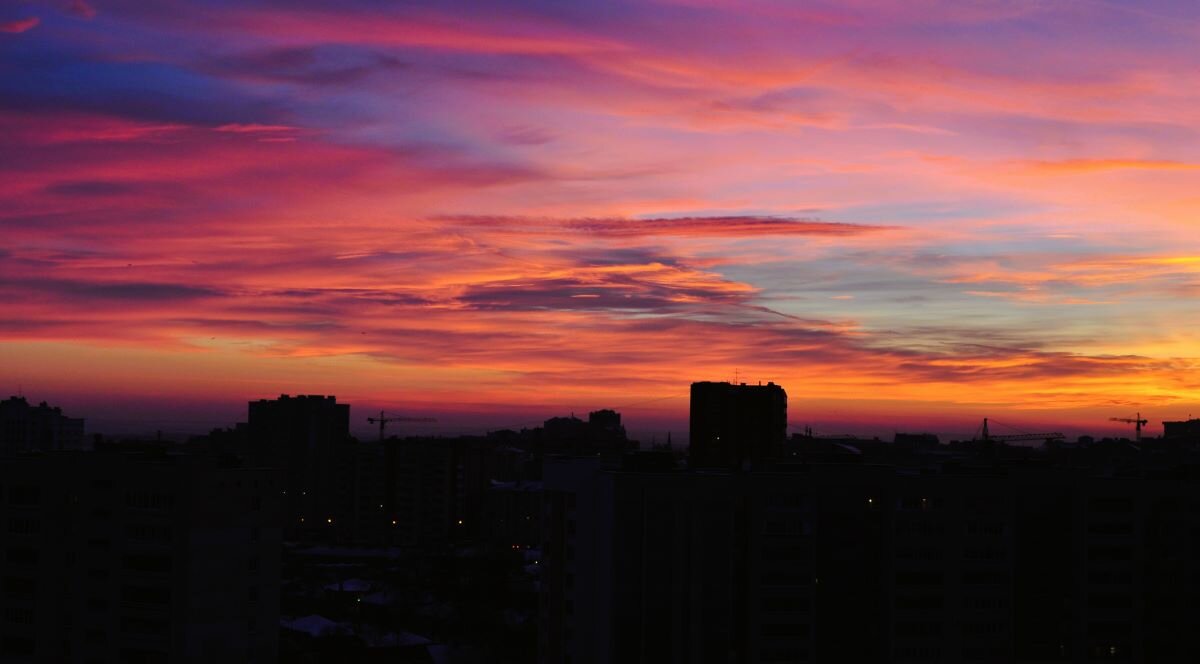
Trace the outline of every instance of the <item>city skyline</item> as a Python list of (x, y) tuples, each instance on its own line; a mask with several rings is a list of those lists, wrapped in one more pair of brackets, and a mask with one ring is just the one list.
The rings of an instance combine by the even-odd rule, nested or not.
[[(983, 422), (990, 421), (991, 435), (1006, 438), (1019, 433), (1017, 446), (1036, 446), (1043, 442), (1042, 433), (1054, 432), (1053, 437), (1072, 441), (1161, 439), (1169, 436), (1165, 424), (1197, 422), (1190, 413), (1182, 420), (1147, 419), (1145, 413), (1133, 413), (1135, 417), (1112, 417), (1087, 429), (1064, 425), (1054, 420), (999, 421), (994, 418), (932, 420), (909, 414), (866, 425), (837, 411), (816, 411), (813, 404), (801, 404), (807, 409), (779, 421), (788, 437), (877, 442), (908, 436), (932, 436), (946, 443), (986, 440)], [(555, 419), (577, 419), (600, 410), (635, 417), (627, 420), (630, 439), (648, 450), (664, 446), (678, 450), (692, 445), (690, 434), (696, 423), (688, 419), (636, 419), (649, 404), (630, 403), (619, 406), (585, 406), (567, 411), (555, 411), (550, 407), (472, 413), (467, 415), (443, 407), (424, 413), (384, 406), (342, 402), (350, 417), (346, 422), (350, 435), (361, 442), (373, 442), (381, 435), (390, 438), (433, 438), (448, 439), (506, 432), (530, 432)], [(192, 441), (245, 426), (257, 402), (279, 399), (338, 399), (333, 393), (289, 394), (283, 393), (255, 398), (234, 407), (225, 402), (168, 404), (151, 401), (137, 406), (135, 416), (123, 420), (120, 414), (101, 409), (99, 418), (70, 418), (79, 414), (68, 407), (64, 416), (76, 423), (79, 439), (156, 439), (162, 442)], [(696, 385), (782, 390), (784, 386), (725, 381), (701, 381), (693, 384), (689, 394), (661, 399), (695, 401)], [(62, 405), (19, 394), (0, 401), (64, 415)], [(381, 432), (378, 416), (387, 418)]]
[(609, 406), (627, 413), (632, 432), (669, 429), (686, 421), (686, 386), (693, 380), (773, 381), (788, 388), (793, 424), (828, 422), (838, 432), (957, 431), (982, 419), (1105, 435), (1129, 432), (1110, 417), (1148, 416), (1150, 434), (1200, 411), (1199, 250), (1195, 237), (1200, 144), (1196, 136), (1198, 14), (1175, 3), (916, 2), (760, 3), (752, 11), (724, 2), (413, 5), (386, 9), (374, 4), (157, 2), (23, 2), (0, 8), (0, 226), (6, 239), (0, 250), (0, 388), (96, 421), (147, 422), (143, 404), (194, 432), (231, 424), (249, 400), (290, 394), (332, 394), (355, 407), (353, 427), (382, 407), (485, 428)]

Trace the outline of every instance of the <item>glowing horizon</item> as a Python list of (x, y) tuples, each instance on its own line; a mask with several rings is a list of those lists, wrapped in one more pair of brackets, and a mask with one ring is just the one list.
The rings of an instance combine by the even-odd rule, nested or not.
[(792, 420), (884, 432), (905, 423), (952, 427), (983, 416), (1115, 434), (1127, 428), (1107, 420), (1139, 411), (1157, 423), (1200, 413), (1200, 50), (1200, 10), (1172, 3), (887, 1), (730, 3), (704, 0), (620, 3), (423, 3), (385, 8), (377, 3), (76, 1), (20, 3), (0, 9), (0, 294), (0, 386), (96, 419), (144, 401), (200, 404), (195, 417), (223, 425), (232, 406), (286, 392), (335, 394), (362, 415), (375, 406), (459, 415), (470, 423), (632, 404), (651, 422), (680, 422), (692, 380), (776, 381), (787, 389)]

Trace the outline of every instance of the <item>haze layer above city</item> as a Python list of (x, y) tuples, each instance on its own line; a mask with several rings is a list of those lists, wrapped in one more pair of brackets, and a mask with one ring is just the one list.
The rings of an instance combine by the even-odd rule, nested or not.
[(1148, 433), (1200, 412), (1200, 250), (1196, 233), (1200, 166), (1200, 11), (1180, 2), (762, 2), (578, 2), (432, 3), (66, 0), (0, 6), (0, 279), (0, 392), (49, 401), (101, 431), (198, 433), (244, 419), (246, 401), (289, 394), (332, 394), (353, 405), (356, 430), (380, 410), (438, 419), (410, 430), (446, 434), (538, 423), (549, 416), (616, 407), (639, 437), (686, 431), (687, 387), (694, 380), (778, 383), (788, 389), (790, 425), (833, 434), (921, 430), (969, 435), (985, 416), (1023, 430), (1130, 434), (1111, 418), (1148, 417)]

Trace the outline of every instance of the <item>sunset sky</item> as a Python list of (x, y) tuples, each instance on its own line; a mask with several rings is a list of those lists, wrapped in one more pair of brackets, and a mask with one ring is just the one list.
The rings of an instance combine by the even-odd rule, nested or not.
[(19, 391), (107, 427), (203, 431), (244, 417), (246, 400), (292, 393), (330, 393), (353, 405), (356, 423), (380, 408), (439, 418), (419, 430), (448, 433), (530, 423), (552, 415), (618, 406), (634, 433), (686, 432), (687, 385), (694, 380), (776, 381), (788, 389), (790, 421), (826, 432), (971, 431), (985, 415), (1018, 429), (1126, 433), (1108, 417), (1147, 414), (1154, 434), (1162, 421), (1200, 413), (1200, 7), (1179, 1), (1034, 0), (513, 2), (62, 0), (0, 4), (0, 397)]

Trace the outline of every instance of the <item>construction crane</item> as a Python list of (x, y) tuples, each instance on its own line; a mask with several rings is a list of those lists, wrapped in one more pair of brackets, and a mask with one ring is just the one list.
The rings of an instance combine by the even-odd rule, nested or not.
[(388, 423), (399, 422), (436, 422), (436, 418), (422, 417), (410, 417), (397, 415), (387, 416), (385, 411), (381, 411), (378, 417), (370, 417), (366, 419), (370, 423), (379, 425), (379, 441), (383, 443), (385, 434), (385, 428)]
[(986, 442), (1008, 442), (1041, 440), (1047, 442), (1065, 440), (1065, 435), (1059, 432), (1041, 433), (1027, 433), (996, 435), (989, 434), (989, 422), (988, 418), (984, 418), (981, 431), (981, 439)]
[(1140, 412), (1136, 414), (1134, 418), (1120, 418), (1114, 417), (1110, 418), (1111, 421), (1135, 424), (1135, 441), (1140, 441), (1141, 434), (1143, 425), (1148, 424), (1148, 420), (1141, 418)]

